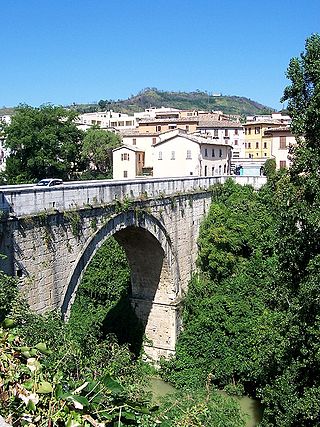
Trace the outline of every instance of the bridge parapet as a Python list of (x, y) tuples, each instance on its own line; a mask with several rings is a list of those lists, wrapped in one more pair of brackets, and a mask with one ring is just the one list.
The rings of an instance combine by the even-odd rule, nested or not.
[[(154, 198), (171, 195), (193, 192), (200, 189), (206, 189), (215, 184), (226, 182), (227, 176), (220, 177), (188, 177), (153, 179), (143, 178), (132, 180), (111, 180), (89, 181), (81, 181), (66, 183), (62, 186), (45, 189), (31, 185), (0, 187), (0, 209), (4, 215), (11, 214), (18, 217), (38, 214), (41, 212), (46, 212), (63, 211), (73, 209), (78, 209), (84, 207), (104, 205), (114, 202), (116, 200), (122, 200), (126, 197), (133, 199), (137, 199), (143, 197)], [(232, 176), (235, 181), (243, 185), (248, 184), (252, 185), (257, 189), (261, 187), (266, 181), (266, 177)]]

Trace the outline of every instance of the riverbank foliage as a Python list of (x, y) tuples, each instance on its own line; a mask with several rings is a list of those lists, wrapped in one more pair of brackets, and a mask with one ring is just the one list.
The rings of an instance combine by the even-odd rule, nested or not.
[[(52, 312), (41, 316), (31, 312), (19, 293), (16, 280), (0, 273), (0, 314), (2, 322), (0, 326), (0, 412), (12, 425), (33, 427), (52, 426), (130, 426), (155, 427), (159, 425), (210, 426), (205, 420), (219, 419), (221, 426), (241, 427), (245, 425), (239, 406), (235, 401), (217, 395), (209, 389), (206, 394), (190, 393), (167, 399), (160, 407), (153, 404), (148, 383), (151, 369), (141, 358), (142, 333), (133, 313), (128, 304), (129, 271), (124, 252), (113, 238), (100, 248), (90, 264), (80, 285), (68, 324), (63, 322), (59, 314)], [(138, 330), (140, 342), (136, 346)], [(178, 403), (177, 398), (186, 404)], [(126, 339), (131, 333), (131, 340)]]

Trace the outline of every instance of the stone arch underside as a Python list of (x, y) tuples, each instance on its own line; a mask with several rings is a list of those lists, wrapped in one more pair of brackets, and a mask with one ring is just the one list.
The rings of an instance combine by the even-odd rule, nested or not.
[(100, 246), (105, 242), (108, 237), (113, 236), (125, 250), (131, 272), (131, 302), (137, 316), (144, 328), (147, 341), (145, 348), (146, 353), (152, 358), (156, 360), (161, 356), (168, 356), (174, 352), (176, 340), (180, 327), (179, 304), (181, 295), (179, 271), (179, 266), (170, 237), (161, 223), (154, 216), (144, 213), (137, 217), (134, 211), (128, 211), (120, 214), (111, 219), (99, 229), (84, 247), (69, 278), (67, 287), (61, 308), (64, 316), (68, 317), (74, 299), (84, 271)]

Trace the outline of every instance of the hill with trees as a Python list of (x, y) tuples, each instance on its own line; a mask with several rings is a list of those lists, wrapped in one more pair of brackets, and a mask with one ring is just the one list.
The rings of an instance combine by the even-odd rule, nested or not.
[[(163, 107), (168, 107), (180, 109), (220, 111), (226, 114), (249, 115), (266, 114), (276, 110), (272, 108), (261, 104), (246, 97), (234, 96), (229, 96), (217, 94), (211, 94), (206, 91), (197, 90), (192, 92), (168, 91), (160, 90), (156, 88), (146, 88), (134, 95), (132, 95), (128, 98), (123, 100), (101, 99), (98, 103), (76, 104), (69, 105), (65, 107), (80, 112), (92, 112), (102, 110), (112, 110), (116, 112), (130, 113), (137, 112), (152, 107), (158, 108)], [(14, 114), (15, 108), (1, 107), (0, 114)]]
[(111, 100), (100, 100), (98, 106), (102, 109), (113, 109), (111, 110), (130, 113), (140, 111), (146, 108), (154, 107), (158, 108), (163, 106), (180, 109), (203, 110), (217, 110), (222, 111), (227, 114), (234, 114), (245, 115), (266, 113), (274, 110), (273, 109), (245, 97), (234, 96), (214, 95), (204, 91), (197, 90), (193, 92), (184, 92), (164, 91), (154, 88), (145, 88), (136, 95), (132, 95), (129, 99), (115, 101)]

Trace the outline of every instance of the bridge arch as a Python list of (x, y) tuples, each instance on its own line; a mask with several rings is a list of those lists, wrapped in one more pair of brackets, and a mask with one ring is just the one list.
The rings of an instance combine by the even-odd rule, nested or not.
[(112, 235), (125, 250), (131, 273), (131, 302), (138, 318), (142, 323), (147, 337), (152, 343), (147, 353), (153, 358), (158, 359), (160, 355), (166, 356), (174, 351), (174, 347), (180, 324), (178, 305), (181, 295), (179, 266), (172, 242), (162, 223), (152, 215), (142, 211), (137, 215), (136, 211), (130, 210), (114, 216), (99, 228), (84, 246), (75, 263), (74, 267), (69, 275), (68, 282), (61, 307), (62, 314), (67, 319), (79, 285), (84, 272), (100, 246)]

